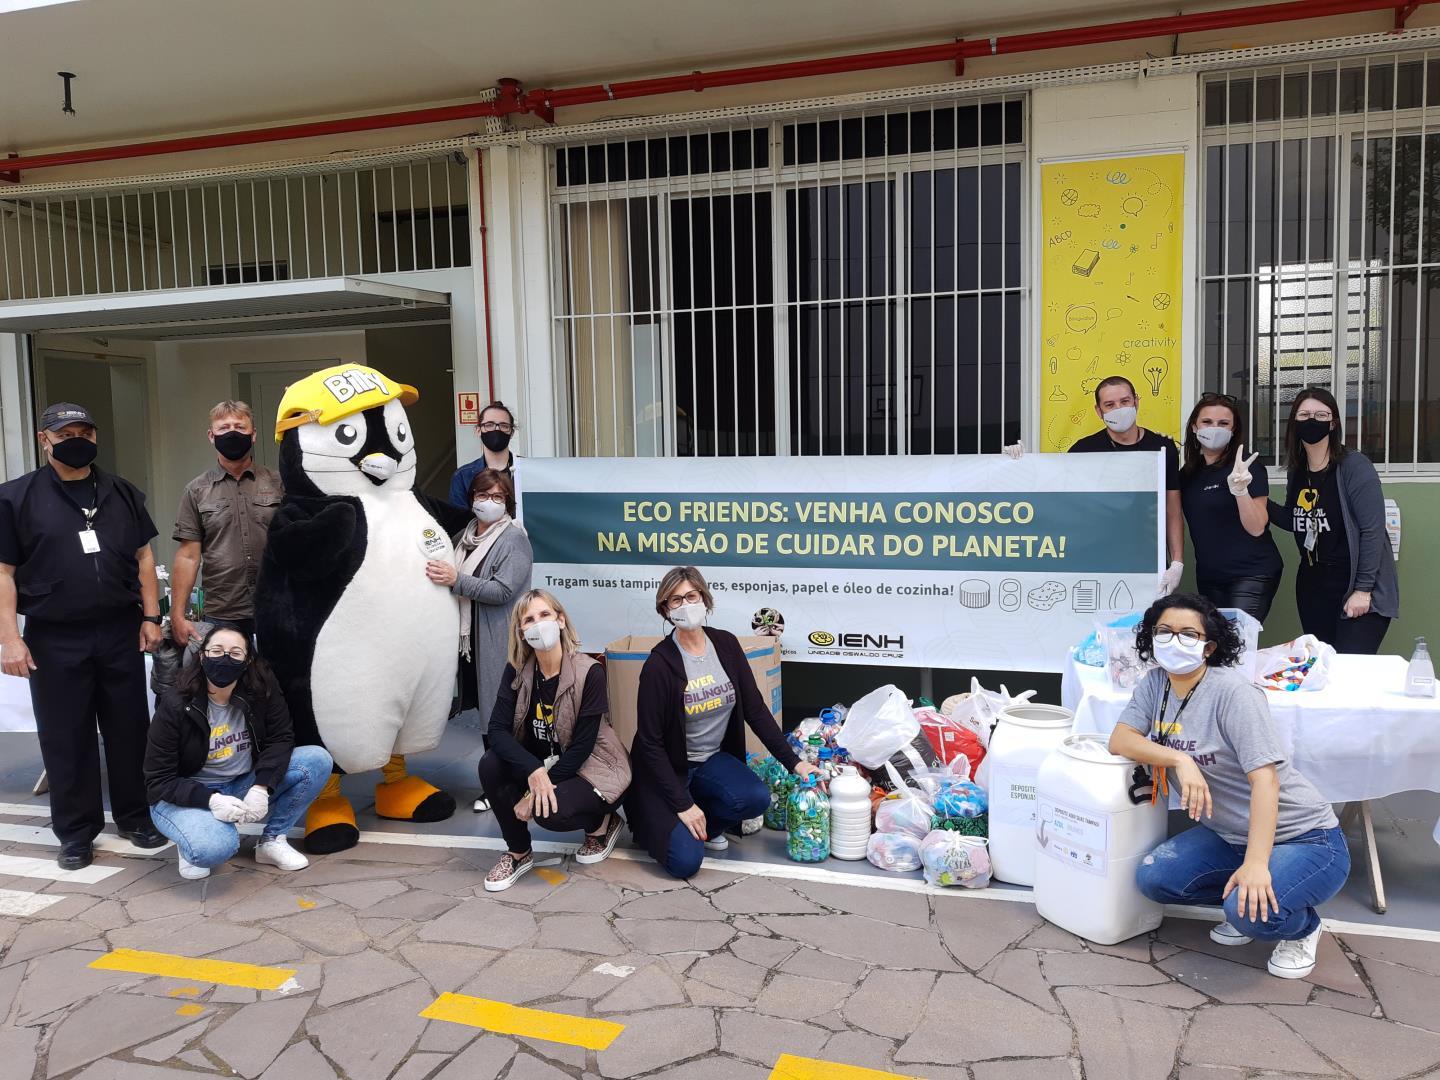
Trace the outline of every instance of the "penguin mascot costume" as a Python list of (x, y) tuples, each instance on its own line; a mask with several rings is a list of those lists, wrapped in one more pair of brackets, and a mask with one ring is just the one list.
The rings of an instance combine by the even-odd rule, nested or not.
[(346, 364), (315, 372), (286, 388), (275, 425), (285, 497), (270, 526), (257, 587), (257, 641), (283, 688), (299, 745), (322, 744), (334, 758), (337, 770), (307, 812), (305, 846), (310, 853), (330, 853), (353, 847), (359, 838), (354, 809), (340, 791), (339, 774), (383, 770), (374, 797), (378, 817), (427, 822), (447, 819), (456, 808), (453, 797), (406, 771), (405, 754), (435, 748), (446, 726), (457, 670), (458, 601), (448, 590), (427, 580), (426, 561), (451, 559), (450, 533), (466, 525), (469, 516), (415, 492), (416, 450), (405, 407), (418, 400), (418, 391), (363, 365)]

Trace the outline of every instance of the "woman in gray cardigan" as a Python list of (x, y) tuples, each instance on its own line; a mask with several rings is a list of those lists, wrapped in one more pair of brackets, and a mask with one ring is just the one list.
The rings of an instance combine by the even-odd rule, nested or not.
[[(516, 508), (513, 484), (505, 472), (488, 468), (478, 472), (470, 484), (470, 497), (474, 518), (457, 540), (453, 561), (432, 561), (426, 571), (432, 581), (450, 588), (460, 599), (460, 621), (457, 630), (462, 673), (473, 663), (476, 705), (482, 717), (489, 718), (501, 686), (507, 659), (511, 610), (516, 598), (530, 590), (533, 554), (527, 534), (513, 521)], [(477, 801), (476, 811), (488, 808)]]
[(1287, 434), (1288, 483), (1284, 508), (1271, 504), (1271, 521), (1294, 534), (1301, 557), (1296, 579), (1296, 598), (1302, 628), (1343, 653), (1377, 654), (1391, 620), (1398, 616), (1398, 580), (1385, 523), (1383, 494), (1378, 474), (1368, 457), (1343, 445), (1339, 406), (1329, 390), (1311, 387), (1301, 391), (1292, 404)]

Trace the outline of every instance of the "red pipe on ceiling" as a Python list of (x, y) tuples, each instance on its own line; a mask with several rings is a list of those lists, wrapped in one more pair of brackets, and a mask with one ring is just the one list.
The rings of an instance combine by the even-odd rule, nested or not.
[(516, 84), (506, 79), (496, 100), (464, 104), (36, 155), (0, 158), (0, 164), (10, 176), (25, 171), (421, 125), (529, 112), (550, 119), (554, 108), (823, 75), (936, 63), (951, 63), (990, 55), (1019, 53), (1386, 10), (1397, 12), (1440, 0), (1291, 0), (1281, 3), (1252, 5), (1193, 14), (1160, 17), (940, 44), (629, 81), (520, 92)]

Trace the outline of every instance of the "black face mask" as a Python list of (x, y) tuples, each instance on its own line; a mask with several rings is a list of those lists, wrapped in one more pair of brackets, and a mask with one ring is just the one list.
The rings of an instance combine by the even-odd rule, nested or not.
[(497, 431), (482, 432), (481, 438), (483, 445), (488, 449), (497, 453), (506, 449), (511, 441), (511, 434)]
[(214, 437), (214, 445), (217, 451), (229, 461), (238, 461), (242, 460), (251, 453), (254, 440), (251, 434), (235, 430), (230, 430)]
[(1332, 422), (1310, 418), (1296, 422), (1298, 435), (1304, 443), (1312, 445), (1317, 444), (1329, 438)]
[(229, 655), (218, 657), (202, 656), (202, 667), (207, 679), (212, 685), (222, 688), (229, 686), (238, 680), (248, 665), (248, 660), (236, 660)]
[(97, 445), (85, 437), (74, 437), (51, 445), (50, 451), (53, 458), (68, 467), (77, 469), (86, 467), (94, 461), (98, 452)]

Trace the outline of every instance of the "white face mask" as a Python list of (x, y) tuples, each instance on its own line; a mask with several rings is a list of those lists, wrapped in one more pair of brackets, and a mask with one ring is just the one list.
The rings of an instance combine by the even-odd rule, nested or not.
[(1135, 426), (1138, 408), (1134, 406), (1116, 408), (1103, 414), (1103, 420), (1109, 430), (1119, 433), (1125, 433)]
[(1191, 673), (1204, 664), (1207, 641), (1198, 641), (1192, 645), (1188, 645), (1175, 638), (1165, 643), (1154, 643), (1153, 648), (1154, 658), (1161, 667), (1171, 674), (1180, 675)]
[(691, 604), (685, 604), (671, 611), (670, 620), (678, 629), (697, 629), (704, 625), (707, 612), (703, 601)]
[(506, 515), (506, 506), (502, 503), (496, 503), (490, 500), (478, 500), (472, 504), (472, 510), (476, 518), (480, 521), (488, 524), (496, 522)]
[(538, 621), (525, 628), (523, 634), (525, 640), (535, 651), (547, 651), (554, 648), (560, 642), (561, 627), (558, 620), (549, 619)]
[(1217, 451), (1226, 448), (1230, 442), (1233, 434), (1231, 429), (1220, 427), (1206, 427), (1195, 430), (1196, 438), (1204, 448)]

